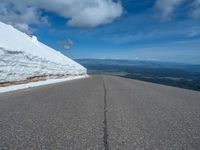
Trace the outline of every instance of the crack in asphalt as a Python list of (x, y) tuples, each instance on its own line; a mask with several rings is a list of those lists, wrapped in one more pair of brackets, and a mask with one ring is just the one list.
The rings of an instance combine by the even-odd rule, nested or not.
[(104, 134), (103, 138), (104, 142), (104, 148), (105, 150), (109, 150), (108, 140), (107, 125), (107, 92), (105, 84), (105, 81), (103, 77), (103, 81), (104, 95), (104, 119), (103, 123), (104, 125), (103, 130), (104, 128)]

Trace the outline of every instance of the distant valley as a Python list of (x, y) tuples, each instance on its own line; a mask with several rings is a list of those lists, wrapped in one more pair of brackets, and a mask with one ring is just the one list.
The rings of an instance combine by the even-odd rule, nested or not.
[(166, 62), (150, 61), (128, 60), (124, 60), (102, 59), (77, 59), (75, 60), (88, 69), (88, 73), (92, 75), (97, 74), (115, 75), (117, 76), (134, 79), (151, 82), (161, 84), (173, 86), (183, 88), (200, 91), (200, 65), (185, 64), (177, 63)]

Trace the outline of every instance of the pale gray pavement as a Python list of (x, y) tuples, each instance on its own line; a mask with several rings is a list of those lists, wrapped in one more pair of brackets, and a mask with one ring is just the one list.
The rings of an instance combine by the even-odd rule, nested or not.
[(8, 93), (0, 94), (0, 150), (4, 150), (8, 149), (15, 150), (27, 150), (34, 149), (38, 150), (42, 149), (47, 150), (67, 150), (72, 149), (76, 150), (85, 149), (130, 150), (139, 149), (156, 150), (200, 150), (200, 92), (187, 90), (134, 80), (108, 76), (94, 76), (89, 78), (33, 88)]

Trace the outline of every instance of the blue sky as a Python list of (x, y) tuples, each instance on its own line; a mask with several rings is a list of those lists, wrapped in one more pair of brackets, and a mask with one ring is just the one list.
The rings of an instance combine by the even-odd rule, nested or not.
[[(18, 1), (26, 4), (18, 6), (17, 0), (5, 0), (0, 6), (0, 8), (7, 8), (7, 12), (3, 14), (0, 10), (0, 20), (11, 24), (28, 33), (36, 35), (39, 40), (56, 49), (68, 56), (74, 58), (94, 58), (131, 59), (148, 60), (167, 61), (200, 64), (200, 0), (124, 0), (120, 1), (104, 0), (93, 0), (97, 5), (90, 4), (89, 0), (74, 0), (77, 4), (72, 4), (71, 0), (67, 0), (61, 4), (49, 4), (45, 7), (40, 7), (44, 4), (36, 0), (31, 3), (28, 3), (24, 0)], [(19, 22), (20, 19), (15, 19), (16, 16), (22, 20)], [(23, 14), (30, 14), (28, 17)], [(22, 9), (28, 12), (20, 11)], [(58, 0), (58, 3), (60, 2), (63, 0)]]

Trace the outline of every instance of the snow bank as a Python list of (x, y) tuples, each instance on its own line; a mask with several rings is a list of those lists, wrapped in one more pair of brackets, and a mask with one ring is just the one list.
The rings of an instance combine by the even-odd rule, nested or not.
[(80, 75), (85, 75), (87, 71), (84, 67), (57, 51), (53, 49), (38, 41), (36, 36), (31, 37), (26, 34), (21, 32), (9, 25), (0, 22), (0, 83), (5, 82), (24, 80), (30, 77), (39, 76), (58, 76), (65, 75), (69, 76)]
[(74, 80), (83, 78), (87, 78), (89, 76), (85, 75), (81, 75), (83, 76), (72, 76), (67, 78), (57, 79), (51, 79), (44, 81), (32, 82), (25, 84), (14, 85), (6, 87), (0, 87), (0, 93), (3, 93), (13, 91), (24, 89), (35, 87), (39, 86), (52, 84), (66, 81)]

